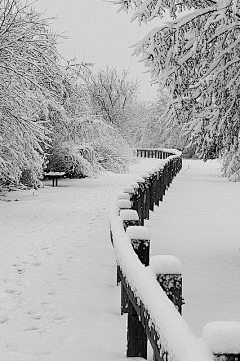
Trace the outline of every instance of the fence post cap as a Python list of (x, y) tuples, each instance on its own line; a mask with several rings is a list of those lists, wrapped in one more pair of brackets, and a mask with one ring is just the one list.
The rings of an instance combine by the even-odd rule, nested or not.
[(117, 203), (116, 201), (118, 207), (121, 209), (130, 209), (132, 205), (130, 200), (124, 199), (119, 199), (118, 201), (117, 199)]
[(145, 182), (144, 178), (140, 177), (139, 176), (136, 180), (136, 182), (140, 183), (144, 183)]
[(120, 199), (125, 199), (130, 200), (130, 196), (129, 193), (126, 193), (122, 192), (124, 193), (119, 193), (117, 196), (118, 201)]
[(134, 188), (132, 186), (128, 186), (123, 188), (123, 193), (130, 193), (130, 194), (134, 193)]
[(120, 211), (120, 217), (125, 221), (138, 221), (139, 219), (139, 218), (138, 214), (136, 210), (126, 209)]
[(172, 255), (156, 255), (151, 257), (150, 261), (150, 265), (151, 269), (155, 272), (156, 275), (165, 274), (182, 274), (182, 265), (180, 260), (176, 257)]
[(240, 354), (240, 322), (232, 321), (213, 321), (215, 322), (210, 322), (205, 325), (202, 331), (202, 337), (204, 341), (210, 349), (214, 354)]
[(139, 184), (136, 182), (134, 182), (129, 185), (134, 189), (138, 189), (139, 188)]
[(129, 226), (126, 231), (127, 235), (132, 239), (139, 240), (149, 240), (151, 239), (150, 234), (150, 232), (148, 228), (144, 226)]
[(142, 175), (141, 173), (141, 176), (143, 179), (147, 179), (151, 176), (147, 173), (143, 173)]

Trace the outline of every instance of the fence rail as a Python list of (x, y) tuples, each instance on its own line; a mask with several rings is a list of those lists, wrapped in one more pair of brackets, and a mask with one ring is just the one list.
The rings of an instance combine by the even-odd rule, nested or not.
[[(150, 211), (154, 211), (154, 207), (160, 205), (174, 178), (182, 168), (181, 152), (175, 150), (157, 149), (138, 149), (136, 154), (140, 157), (157, 158), (161, 161), (152, 171), (143, 174), (132, 184), (124, 189), (111, 209), (110, 228), (111, 241), (115, 250), (117, 266), (117, 284), (121, 283), (121, 314), (127, 313), (127, 357), (140, 357), (147, 358), (147, 340), (149, 340), (153, 349), (154, 361), (211, 361), (215, 358), (238, 361), (240, 360), (240, 323), (235, 333), (237, 340), (234, 344), (234, 351), (230, 352), (228, 347), (220, 352), (211, 349), (211, 345), (202, 345), (194, 335), (181, 315), (182, 305), (182, 286), (181, 263), (175, 256), (154, 256), (150, 261), (150, 238), (148, 230), (144, 225), (144, 220), (149, 219)], [(218, 337), (217, 327), (210, 327), (210, 333), (215, 333), (216, 337), (211, 335), (210, 340)], [(237, 325), (229, 325), (232, 329)], [(209, 331), (205, 339), (209, 339)]]

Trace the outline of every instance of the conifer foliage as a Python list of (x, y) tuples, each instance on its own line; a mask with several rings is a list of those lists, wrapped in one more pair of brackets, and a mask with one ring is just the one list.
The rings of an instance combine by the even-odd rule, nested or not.
[(240, 126), (240, 81), (240, 0), (200, 0), (196, 1), (188, 0), (115, 0), (114, 3), (120, 5), (119, 10), (135, 9), (132, 20), (137, 19), (139, 23), (148, 22), (157, 17), (162, 18), (166, 12), (172, 19), (149, 32), (135, 47), (134, 53), (141, 56), (152, 77), (152, 81), (159, 84), (161, 88), (168, 88), (170, 95), (170, 99), (167, 114), (170, 126), (179, 125), (188, 137), (189, 143), (195, 145), (197, 153), (203, 160), (220, 156), (224, 162), (224, 171), (226, 175), (239, 172), (240, 164), (239, 134)]

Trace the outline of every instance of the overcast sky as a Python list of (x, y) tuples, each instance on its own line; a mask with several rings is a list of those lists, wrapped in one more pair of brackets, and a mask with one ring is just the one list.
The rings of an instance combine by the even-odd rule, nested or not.
[(102, 0), (36, 0), (35, 7), (41, 12), (45, 12), (45, 17), (57, 17), (51, 23), (51, 27), (56, 31), (65, 35), (68, 39), (63, 39), (59, 47), (59, 51), (68, 59), (75, 57), (80, 61), (84, 61), (96, 63), (95, 68), (101, 68), (107, 65), (116, 67), (119, 70), (128, 69), (133, 77), (137, 77), (141, 81), (140, 88), (140, 98), (150, 100), (155, 97), (157, 87), (149, 85), (150, 79), (150, 74), (143, 74), (146, 70), (137, 57), (131, 57), (133, 49), (129, 47), (137, 42), (153, 28), (161, 24), (160, 20), (156, 20), (147, 26), (143, 24), (140, 28), (137, 21), (130, 23), (132, 12), (128, 15), (124, 12), (117, 13), (119, 5), (113, 5)]

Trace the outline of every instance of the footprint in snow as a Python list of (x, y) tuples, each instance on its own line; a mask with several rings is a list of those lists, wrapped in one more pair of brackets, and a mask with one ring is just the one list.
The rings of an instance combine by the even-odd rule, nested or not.
[(32, 262), (32, 264), (33, 266), (37, 267), (43, 264), (43, 262), (39, 260), (36, 260), (38, 261)]
[(35, 325), (31, 325), (27, 326), (27, 327), (22, 330), (24, 331), (35, 331), (40, 329), (42, 327)]
[(4, 290), (6, 291), (4, 292), (17, 295), (19, 295), (23, 293), (19, 290), (17, 290), (12, 288), (8, 288)]
[(5, 315), (0, 316), (0, 324), (2, 324), (8, 321), (13, 319), (14, 317), (15, 316), (5, 314)]

